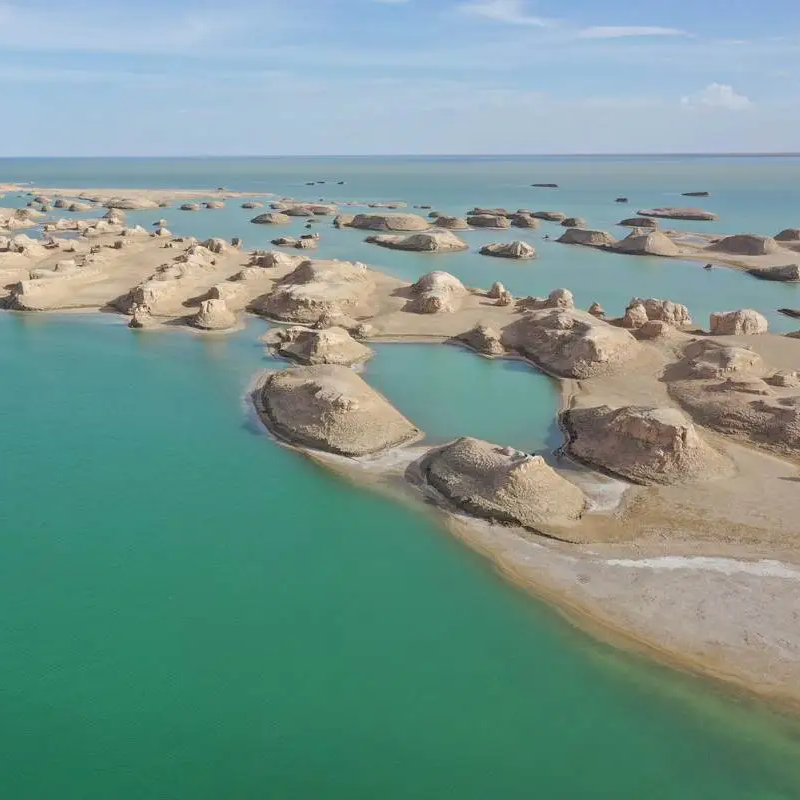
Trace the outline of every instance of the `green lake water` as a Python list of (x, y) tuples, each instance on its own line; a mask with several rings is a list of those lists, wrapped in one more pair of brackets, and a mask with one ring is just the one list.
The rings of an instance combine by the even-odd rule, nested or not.
[[(182, 331), (134, 334), (116, 317), (0, 315), (0, 435), (0, 792), (10, 800), (351, 800), (573, 798), (712, 800), (800, 797), (800, 742), (796, 726), (708, 685), (595, 644), (537, 601), (501, 581), (484, 560), (462, 547), (425, 514), (352, 486), (275, 443), (259, 429), (243, 397), (254, 373), (269, 364), (256, 340), (265, 326), (254, 320), (241, 335), (206, 339)], [(547, 378), (517, 366), (492, 362), (453, 347), (381, 346), (365, 374), (435, 438), (471, 433), (532, 447), (546, 445), (557, 398)], [(501, 398), (509, 412), (494, 416), (475, 411)], [(414, 364), (414, 379), (399, 380)]]

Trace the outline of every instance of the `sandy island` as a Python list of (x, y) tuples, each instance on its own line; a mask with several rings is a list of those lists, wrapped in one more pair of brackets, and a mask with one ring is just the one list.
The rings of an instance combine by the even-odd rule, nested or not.
[[(601, 309), (579, 310), (568, 289), (556, 289), (547, 297), (513, 297), (504, 287), (468, 288), (447, 272), (432, 271), (410, 285), (356, 262), (309, 259), (306, 255), (243, 250), (240, 242), (175, 237), (156, 220), (151, 230), (126, 224), (125, 208), (181, 201), (198, 193), (47, 190), (48, 195), (82, 196), (98, 208), (98, 219), (55, 218), (35, 210), (0, 209), (0, 274), (3, 306), (10, 311), (101, 310), (125, 314), (134, 329), (187, 324), (205, 333), (235, 330), (247, 312), (287, 325), (270, 333), (265, 344), (298, 364), (278, 379), (268, 372), (256, 382), (251, 396), (264, 422), (281, 440), (354, 480), (431, 507), (450, 531), (489, 557), (511, 578), (558, 604), (583, 625), (609, 632), (669, 661), (800, 705), (800, 497), (800, 343), (794, 338), (768, 334), (765, 318), (749, 309), (714, 316), (706, 330), (697, 326), (680, 303), (634, 297), (623, 318), (606, 320)], [(523, 359), (561, 382), (564, 443), (561, 453), (532, 456), (508, 445), (464, 438), (443, 447), (426, 448), (420, 430), (348, 367), (369, 359), (371, 341), (412, 341), (454, 344), (476, 350), (476, 357)], [(678, 252), (733, 265), (777, 265), (800, 244), (766, 242), (763, 254), (742, 256), (719, 249), (725, 238), (682, 234), (654, 238), (638, 227), (632, 234), (647, 248), (669, 242)], [(461, 249), (454, 236), (418, 236), (436, 219), (377, 213), (336, 220), (339, 225), (393, 233), (378, 243), (404, 249)], [(278, 214), (333, 216), (334, 209), (310, 209), (283, 202)], [(613, 249), (606, 238), (571, 234), (570, 243)], [(751, 252), (762, 244), (740, 238), (723, 246)], [(30, 238), (23, 229), (36, 227), (42, 238)]]

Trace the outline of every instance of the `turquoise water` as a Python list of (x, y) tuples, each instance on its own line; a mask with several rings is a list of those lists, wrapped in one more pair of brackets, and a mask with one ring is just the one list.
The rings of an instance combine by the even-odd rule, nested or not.
[[(11, 800), (148, 800), (430, 798), (631, 798), (720, 800), (800, 797), (799, 727), (711, 686), (596, 644), (544, 606), (503, 582), (485, 562), (442, 531), (423, 509), (409, 508), (351, 485), (265, 437), (243, 398), (255, 371), (284, 364), (267, 359), (257, 339), (267, 326), (255, 319), (237, 336), (203, 338), (184, 331), (136, 335), (116, 316), (0, 315), (0, 432), (4, 447), (0, 478), (0, 788)], [(698, 188), (715, 192), (706, 205), (724, 215), (718, 226), (766, 232), (797, 224), (790, 202), (800, 171), (795, 159), (564, 159), (130, 160), (0, 160), (0, 181), (31, 180), (43, 185), (229, 188), (315, 198), (319, 188), (340, 199), (403, 199), (461, 213), (474, 204), (560, 208), (604, 227), (641, 206), (678, 202), (672, 193)], [(761, 309), (781, 331), (797, 327), (773, 310), (800, 303), (795, 288), (762, 283), (738, 273), (669, 261), (614, 256), (543, 241), (559, 227), (546, 225), (528, 236), (541, 254), (535, 262), (517, 265), (468, 254), (436, 257), (387, 251), (365, 244), (359, 231), (334, 231), (323, 224), (320, 257), (357, 258), (407, 278), (443, 268), (480, 287), (499, 279), (517, 294), (539, 294), (567, 285), (583, 306), (596, 299), (617, 313), (634, 294), (686, 301), (701, 324), (709, 311), (747, 306)], [(559, 398), (551, 380), (519, 363), (486, 360), (456, 347), (380, 344), (364, 375), (436, 442), (467, 434), (530, 450), (551, 450), (559, 441), (552, 425)], [(248, 224), (252, 214), (231, 201), (226, 209), (193, 214), (164, 209), (171, 230), (205, 237), (242, 235), (248, 248), (265, 246), (276, 231)], [(472, 244), (526, 232), (467, 233)], [(555, 194), (529, 188), (530, 182), (554, 180), (565, 186)], [(347, 180), (346, 187), (304, 187), (305, 180)], [(150, 224), (162, 210), (130, 214), (132, 221)], [(611, 203), (622, 192), (632, 197), (629, 208)], [(7, 196), (2, 205), (23, 204), (26, 199)]]
[[(786, 227), (800, 227), (795, 191), (800, 179), (800, 157), (660, 157), (449, 158), (341, 159), (0, 159), (0, 181), (33, 181), (41, 185), (67, 185), (79, 188), (108, 187), (214, 188), (221, 184), (234, 191), (269, 192), (310, 200), (363, 201), (400, 200), (413, 204), (431, 204), (441, 211), (462, 215), (474, 205), (563, 210), (622, 237), (628, 230), (613, 226), (641, 206), (702, 205), (720, 214), (719, 223), (668, 223), (678, 229), (773, 234)], [(536, 231), (471, 231), (463, 234), (473, 251), (449, 255), (428, 255), (389, 251), (365, 243), (363, 231), (335, 231), (325, 219), (314, 228), (323, 234), (318, 256), (361, 260), (410, 281), (435, 268), (451, 271), (471, 286), (486, 287), (498, 279), (517, 295), (543, 295), (560, 286), (572, 289), (581, 307), (599, 301), (610, 314), (622, 314), (632, 296), (658, 297), (686, 303), (699, 325), (707, 325), (710, 312), (751, 306), (766, 315), (776, 333), (797, 330), (797, 322), (776, 313), (779, 307), (800, 307), (800, 286), (766, 283), (726, 268), (704, 271), (701, 264), (653, 258), (624, 257), (555, 243), (563, 228), (548, 222)], [(173, 232), (184, 235), (242, 237), (247, 247), (265, 248), (276, 235), (304, 233), (304, 219), (279, 229), (249, 224), (256, 212), (240, 209), (240, 202), (230, 201), (225, 209), (192, 213), (169, 209), (128, 214), (131, 220), (147, 226), (163, 216)], [(539, 256), (534, 262), (512, 263), (480, 256), (477, 251), (485, 242), (521, 238), (537, 246)], [(679, 193), (699, 189), (713, 192), (710, 198), (682, 198)], [(558, 182), (562, 188), (554, 190), (530, 188), (533, 182)], [(0, 204), (13, 205), (27, 201), (9, 194)], [(628, 206), (612, 202), (621, 193), (631, 198)], [(326, 185), (307, 187), (306, 180), (327, 180)], [(345, 179), (345, 187), (332, 182)]]
[[(704, 685), (593, 644), (539, 604), (501, 581), (484, 562), (440, 531), (427, 516), (340, 481), (293, 452), (276, 446), (256, 427), (241, 398), (254, 371), (268, 364), (255, 340), (265, 326), (254, 321), (242, 335), (214, 340), (181, 333), (133, 335), (114, 317), (45, 317), (0, 315), (0, 361), (6, 389), (0, 393), (0, 420), (5, 456), (0, 462), (0, 781), (4, 797), (25, 800), (284, 798), (599, 798), (797, 798), (800, 788), (798, 729)], [(505, 382), (514, 422), (485, 423), (484, 435), (516, 430), (541, 380), (531, 372), (531, 394), (524, 396), (517, 372), (449, 347), (428, 360), (413, 348), (382, 348), (370, 372), (385, 389), (397, 388), (385, 375), (414, 357), (420, 369), (453, 376), (449, 384), (432, 380), (431, 403), (469, 396), (487, 403)], [(420, 409), (407, 386), (401, 398), (433, 424), (444, 417)], [(455, 431), (447, 419), (439, 433)]]

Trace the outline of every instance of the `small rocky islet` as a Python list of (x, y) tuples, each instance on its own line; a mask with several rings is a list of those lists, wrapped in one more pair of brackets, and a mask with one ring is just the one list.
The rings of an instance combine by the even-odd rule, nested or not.
[[(104, 310), (128, 315), (130, 327), (147, 331), (181, 323), (206, 336), (240, 328), (244, 314), (257, 314), (276, 322), (263, 344), (296, 365), (261, 375), (251, 395), (264, 424), (282, 441), (351, 474), (370, 473), (395, 482), (416, 497), (432, 498), (447, 518), (488, 520), (500, 536), (542, 536), (569, 545), (588, 571), (601, 569), (585, 547), (650, 541), (642, 532), (657, 528), (675, 557), (714, 551), (715, 530), (727, 529), (726, 547), (742, 555), (783, 550), (798, 516), (791, 483), (775, 479), (800, 463), (800, 337), (772, 335), (766, 319), (754, 309), (721, 309), (700, 329), (678, 301), (633, 297), (617, 318), (595, 304), (583, 311), (567, 288), (554, 289), (547, 297), (515, 297), (497, 280), (487, 288), (468, 287), (446, 270), (432, 269), (411, 284), (355, 261), (307, 258), (307, 254), (245, 249), (241, 241), (173, 236), (162, 218), (150, 229), (127, 223), (126, 211), (172, 207), (200, 213), (222, 208), (235, 194), (207, 199), (164, 193), (65, 198), (44, 190), (30, 209), (0, 209), (0, 267), (6, 288), (3, 307), (15, 311)], [(797, 281), (798, 229), (786, 229), (773, 236), (688, 234), (660, 230), (658, 219), (714, 221), (716, 216), (698, 209), (646, 209), (619, 224), (631, 232), (620, 239), (564, 212), (474, 207), (462, 216), (407, 214), (400, 203), (373, 204), (369, 213), (346, 214), (335, 204), (284, 199), (251, 220), (256, 225), (288, 225), (295, 219), (326, 218), (336, 228), (366, 231), (376, 247), (436, 255), (470, 250), (470, 230), (499, 231), (498, 240), (479, 249), (483, 255), (522, 261), (544, 256), (529, 241), (509, 238), (510, 228), (536, 230), (543, 222), (563, 228), (557, 242), (626, 254), (711, 261), (770, 280)], [(557, 421), (565, 437), (560, 455), (524, 453), (510, 446), (464, 435), (451, 443), (427, 445), (423, 431), (369, 385), (369, 368), (363, 377), (355, 371), (372, 358), (371, 342), (411, 339), (462, 345), (485, 357), (522, 360), (559, 383), (564, 405)], [(683, 635), (629, 610), (626, 623), (612, 600), (604, 612), (646, 640), (677, 655), (700, 658), (713, 639), (719, 663), (740, 680), (763, 683), (764, 664), (771, 664), (770, 689), (794, 695), (800, 683), (800, 635), (787, 635), (775, 621), (784, 617), (791, 587), (770, 586), (752, 623), (761, 632), (758, 650), (721, 633), (723, 603), (715, 596), (704, 621)], [(699, 575), (653, 599), (659, 609), (707, 601), (711, 591)], [(610, 511), (597, 499), (602, 480), (620, 481), (626, 499)], [(317, 236), (277, 238), (276, 246), (304, 249), (319, 241)], [(98, 212), (98, 219), (51, 218), (53, 207), (70, 213)], [(262, 201), (238, 198), (243, 211), (263, 209)]]

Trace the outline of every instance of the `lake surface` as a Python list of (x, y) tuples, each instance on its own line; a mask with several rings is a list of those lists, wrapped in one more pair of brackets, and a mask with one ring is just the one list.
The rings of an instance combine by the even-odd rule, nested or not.
[[(720, 800), (800, 797), (800, 732), (796, 725), (725, 691), (597, 644), (542, 604), (503, 582), (487, 563), (454, 540), (426, 513), (350, 485), (264, 435), (244, 398), (256, 371), (284, 364), (267, 358), (257, 340), (267, 325), (254, 319), (240, 335), (206, 339), (185, 331), (134, 333), (115, 315), (0, 315), (0, 436), (0, 784), (4, 797), (22, 800), (150, 800), (424, 798), (632, 798)], [(550, 379), (518, 363), (489, 361), (455, 347), (381, 344), (363, 374), (436, 442), (468, 434), (530, 450), (553, 448), (557, 393)], [(413, 198), (500, 204), (488, 175), (510, 180), (510, 166), (475, 163), (485, 194), (461, 198), (461, 184), (441, 187), (458, 163), (391, 162), (381, 167), (397, 178), (376, 178), (362, 161), (294, 165), (258, 160), (213, 162), (204, 174), (196, 162), (51, 162), (0, 162), (0, 179), (87, 185), (215, 185), (299, 194), (304, 180), (338, 175), (367, 199), (388, 199), (411, 187), (425, 168), (433, 175)], [(631, 276), (651, 274), (659, 295), (689, 302), (689, 296), (662, 290), (679, 265), (595, 254), (542, 242), (541, 259), (529, 265), (499, 265), (467, 254), (457, 262), (381, 251), (325, 228), (324, 246), (414, 277), (431, 268), (462, 269), (486, 286), (497, 274), (539, 292), (564, 284), (581, 296), (606, 288), (609, 306), (648, 291)], [(273, 233), (248, 224), (248, 213), (232, 203), (224, 211), (184, 214), (166, 209), (171, 228), (204, 235), (245, 235), (247, 247)], [(716, 287), (693, 298), (699, 308), (719, 295), (733, 307), (752, 304), (756, 282), (733, 272), (687, 268), (683, 280)], [(560, 179), (576, 166), (556, 161), (526, 164), (526, 181)], [(717, 187), (695, 168), (681, 189)]]

